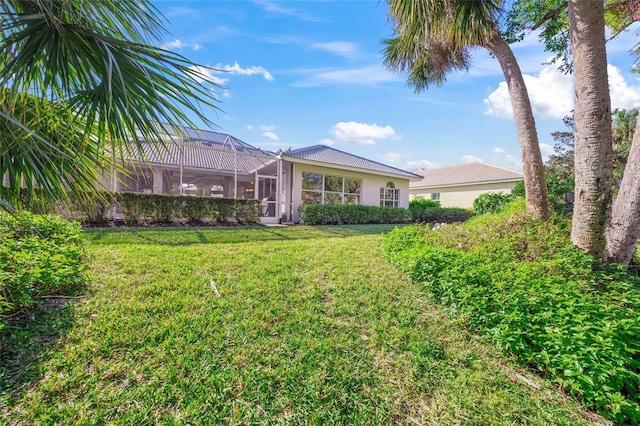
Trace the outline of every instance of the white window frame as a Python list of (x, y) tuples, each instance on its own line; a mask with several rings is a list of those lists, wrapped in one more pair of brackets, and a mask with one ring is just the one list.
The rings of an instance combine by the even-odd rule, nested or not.
[(394, 182), (388, 181), (385, 187), (380, 187), (380, 207), (399, 207), (400, 189), (396, 187)]
[[(304, 174), (314, 174), (322, 176), (321, 190), (312, 190), (301, 188), (301, 202), (304, 203), (304, 199), (303, 196), (305, 192), (315, 193), (321, 195), (320, 200), (321, 200), (320, 204), (325, 204), (325, 194), (336, 194), (340, 195), (341, 201), (344, 206), (346, 196), (357, 196), (358, 201), (358, 205), (362, 205), (362, 200), (361, 193), (356, 193), (346, 192), (346, 179), (352, 179), (360, 181), (359, 189), (361, 192), (363, 184), (363, 180), (355, 177), (350, 177), (338, 175), (321, 173), (316, 172), (302, 171), (302, 180), (304, 183)], [(342, 179), (342, 191), (327, 191), (325, 188), (325, 176), (337, 177)]]

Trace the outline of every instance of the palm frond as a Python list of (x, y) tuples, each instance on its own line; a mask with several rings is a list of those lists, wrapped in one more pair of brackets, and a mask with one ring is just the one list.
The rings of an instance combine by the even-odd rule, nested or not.
[[(163, 145), (163, 136), (157, 123), (165, 123), (177, 133), (184, 126), (196, 126), (191, 117), (213, 127), (215, 123), (208, 114), (218, 110), (214, 89), (203, 84), (194, 71), (196, 64), (176, 53), (160, 48), (160, 36), (164, 33), (163, 18), (148, 0), (47, 0), (5, 0), (0, 6), (0, 87), (3, 91), (2, 119), (12, 138), (21, 138), (5, 145), (16, 150), (14, 154), (5, 149), (0, 165), (0, 175), (8, 177), (11, 183), (5, 194), (23, 186), (35, 185), (53, 195), (65, 195), (72, 186), (79, 191), (93, 187), (98, 169), (132, 149), (140, 151), (139, 137)], [(63, 132), (59, 122), (54, 131), (48, 126), (54, 112), (62, 115), (70, 130)], [(76, 162), (85, 172), (56, 179), (53, 173), (69, 173), (68, 166)], [(18, 104), (7, 101), (16, 98), (32, 109), (32, 115), (27, 114)], [(15, 126), (18, 121), (24, 126)]]

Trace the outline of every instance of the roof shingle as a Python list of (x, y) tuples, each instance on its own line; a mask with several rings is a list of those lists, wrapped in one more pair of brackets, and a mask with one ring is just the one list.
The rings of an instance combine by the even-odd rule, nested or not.
[(283, 152), (283, 158), (288, 157), (324, 163), (331, 165), (336, 165), (361, 169), (372, 172), (379, 173), (398, 175), (411, 179), (419, 178), (420, 176), (410, 172), (380, 163), (335, 149), (324, 145), (314, 145), (314, 146)]
[(410, 183), (410, 189), (421, 188), (462, 185), (488, 183), (492, 182), (513, 181), (523, 180), (523, 175), (521, 172), (481, 162), (470, 163), (426, 170), (415, 170), (414, 172), (422, 176), (422, 180)]

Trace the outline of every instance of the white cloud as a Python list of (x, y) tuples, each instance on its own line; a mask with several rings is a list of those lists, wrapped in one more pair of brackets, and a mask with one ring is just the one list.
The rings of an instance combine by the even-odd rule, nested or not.
[(480, 162), (484, 161), (480, 158), (472, 155), (467, 154), (460, 157), (460, 160), (464, 163), (468, 163)]
[(205, 82), (213, 83), (219, 85), (224, 85), (228, 80), (215, 75), (215, 70), (206, 67), (198, 66), (191, 66), (190, 70), (194, 71), (193, 78), (200, 83)]
[(430, 161), (426, 159), (423, 159), (419, 160), (411, 160), (406, 162), (405, 168), (410, 170), (414, 170), (419, 168), (426, 169), (430, 169), (440, 167), (440, 165), (436, 163)]
[[(538, 118), (561, 118), (570, 113), (573, 107), (573, 77), (557, 70), (557, 65), (546, 65), (537, 76), (523, 75), (528, 92), (534, 114)], [(484, 101), (487, 106), (485, 114), (508, 118), (513, 118), (513, 111), (507, 83), (503, 81), (496, 90), (491, 93)]]
[(288, 8), (274, 2), (262, 0), (254, 0), (253, 3), (257, 5), (267, 12), (275, 14), (283, 15), (292, 16), (304, 21), (319, 22), (327, 22), (325, 18), (318, 17), (310, 13), (305, 10), (301, 9)]
[(493, 152), (496, 153), (503, 153), (505, 152), (504, 149), (498, 147), (494, 147)]
[(274, 79), (268, 70), (261, 66), (252, 66), (247, 68), (243, 68), (236, 62), (232, 65), (223, 65), (219, 64), (215, 67), (231, 74), (248, 75), (261, 75), (268, 81), (273, 81)]
[(608, 75), (612, 108), (628, 109), (640, 106), (640, 85), (633, 86), (629, 86), (618, 68), (609, 64), (607, 69), (608, 71)]
[[(523, 75), (528, 90), (534, 114), (538, 118), (561, 118), (571, 113), (574, 106), (574, 88), (572, 75), (564, 74), (557, 70), (557, 65), (546, 65), (537, 76)], [(626, 82), (619, 69), (612, 65), (608, 65), (609, 82), (612, 108), (632, 108), (640, 105), (640, 85), (633, 86)], [(485, 114), (508, 118), (513, 118), (513, 111), (506, 82), (501, 82), (498, 88), (488, 95), (484, 101), (487, 106)]]
[(199, 44), (195, 43), (185, 43), (178, 39), (174, 39), (173, 41), (168, 42), (163, 45), (167, 49), (175, 49), (179, 50), (185, 48), (189, 48), (195, 51), (202, 49), (203, 46)]
[(539, 145), (542, 157), (543, 162), (545, 162), (549, 160), (550, 155), (554, 154), (554, 147), (551, 145), (544, 143), (540, 143)]
[(511, 154), (504, 154), (504, 150), (500, 153), (496, 153), (499, 155), (492, 156), (491, 163), (496, 165), (513, 169), (518, 170), (522, 170), (522, 162), (520, 156)]
[(279, 137), (274, 133), (270, 131), (265, 131), (263, 134), (264, 137), (267, 137), (274, 140), (279, 140)]
[(400, 158), (400, 154), (391, 152), (389, 152), (379, 156), (384, 162), (391, 163), (396, 163)]
[(326, 138), (319, 140), (319, 144), (328, 146), (332, 146), (336, 144), (335, 143), (333, 140)]
[(259, 127), (262, 131), (266, 132), (275, 130), (276, 127), (273, 125), (260, 125)]
[(361, 85), (370, 86), (388, 82), (402, 81), (402, 78), (387, 71), (379, 65), (373, 65), (360, 68), (350, 69), (315, 69), (298, 71), (306, 76), (306, 78), (293, 84), (296, 87), (316, 87), (332, 85), (341, 85), (345, 84), (352, 85)]
[(311, 47), (320, 50), (326, 51), (342, 57), (351, 57), (358, 52), (358, 48), (357, 44), (351, 42), (339, 41), (334, 41), (332, 42), (320, 42), (311, 44)]
[(254, 126), (250, 124), (246, 126), (246, 129), (249, 130), (253, 130), (254, 128)]
[(385, 139), (389, 138), (396, 140), (401, 138), (392, 127), (388, 125), (383, 127), (373, 124), (360, 123), (351, 121), (352, 122), (339, 122), (332, 128), (331, 132), (338, 140), (356, 145), (373, 145), (377, 139)]
[(518, 170), (522, 169), (523, 164), (521, 158), (511, 154), (507, 154), (506, 158), (508, 165)]

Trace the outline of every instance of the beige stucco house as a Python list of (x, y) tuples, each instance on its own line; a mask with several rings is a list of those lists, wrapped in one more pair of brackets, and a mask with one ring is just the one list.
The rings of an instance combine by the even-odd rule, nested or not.
[(409, 197), (409, 181), (421, 179), (419, 175), (380, 163), (323, 145), (319, 145), (283, 152), (270, 152), (256, 148), (228, 134), (210, 131), (186, 129), (178, 134), (166, 127), (164, 141), (164, 147), (141, 141), (142, 150), (130, 149), (126, 164), (128, 172), (106, 177), (104, 183), (109, 190), (148, 193), (237, 198), (261, 200), (261, 223), (298, 222), (298, 208), (302, 203), (325, 204), (355, 204), (398, 207), (408, 207)]
[(497, 193), (501, 192), (506, 194), (510, 193), (516, 184), (524, 179), (521, 172), (481, 162), (470, 163), (426, 170), (420, 169), (412, 171), (423, 179), (410, 182), (410, 199), (418, 196), (437, 201), (444, 207), (455, 207), (468, 208), (473, 206), (473, 202), (479, 195), (490, 192)]

